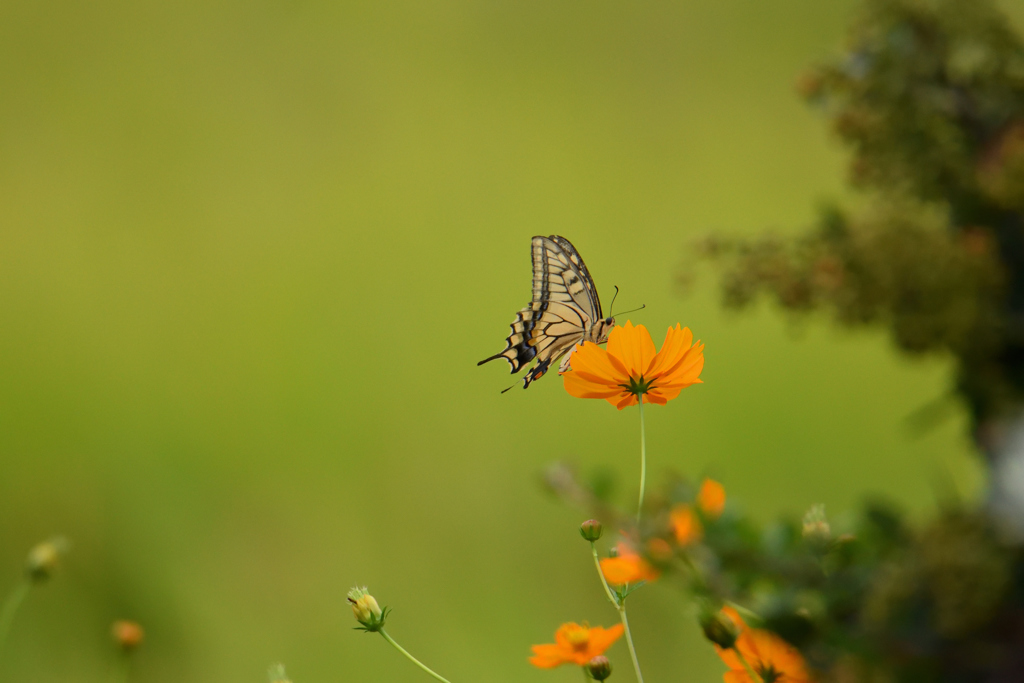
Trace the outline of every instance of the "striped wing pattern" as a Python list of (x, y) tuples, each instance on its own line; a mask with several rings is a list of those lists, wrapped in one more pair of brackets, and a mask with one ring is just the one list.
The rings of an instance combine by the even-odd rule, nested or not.
[(544, 374), (555, 361), (582, 340), (588, 327), (603, 316), (596, 288), (582, 259), (571, 243), (565, 238), (553, 235), (549, 237), (535, 236), (532, 240), (533, 282), (532, 302), (517, 313), (503, 351), (482, 361), (478, 365), (501, 358), (509, 362), (513, 375), (535, 358), (537, 362), (523, 378), (524, 388)]

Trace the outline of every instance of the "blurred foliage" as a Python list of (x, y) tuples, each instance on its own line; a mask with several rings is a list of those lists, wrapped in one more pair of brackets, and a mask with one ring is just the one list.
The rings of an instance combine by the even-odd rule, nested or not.
[(988, 0), (869, 0), (841, 58), (807, 72), (797, 84), (802, 95), (829, 119), (835, 133), (851, 151), (850, 173), (853, 184), (867, 192), (869, 206), (855, 213), (828, 206), (810, 231), (796, 236), (741, 239), (710, 237), (698, 243), (698, 254), (722, 264), (725, 304), (733, 308), (745, 308), (765, 292), (791, 312), (830, 309), (841, 324), (885, 326), (901, 350), (911, 353), (949, 351), (958, 361), (958, 392), (965, 397), (977, 422), (1018, 405), (1024, 395), (1024, 47), (1006, 20)]
[[(795, 315), (825, 309), (844, 327), (883, 327), (907, 354), (947, 353), (957, 362), (957, 393), (967, 402), (977, 428), (1015, 412), (1024, 402), (1024, 45), (994, 4), (985, 0), (867, 0), (841, 57), (806, 72), (797, 83), (801, 95), (822, 113), (851, 154), (849, 172), (852, 185), (863, 192), (864, 201), (855, 211), (827, 205), (812, 228), (797, 235), (747, 238), (709, 237), (697, 242), (697, 257), (720, 265), (725, 306), (742, 310), (766, 295)], [(671, 558), (648, 558), (701, 599), (716, 605), (734, 601), (751, 607), (765, 626), (798, 647), (825, 681), (1024, 681), (1024, 559), (1020, 542), (1008, 540), (988, 511), (949, 504), (936, 518), (915, 526), (891, 506), (871, 502), (836, 529), (817, 507), (801, 521), (787, 520), (762, 528), (731, 510), (718, 519), (703, 518), (703, 539), (676, 550)], [(693, 500), (691, 487), (680, 483), (669, 485), (649, 512), (651, 523), (637, 532), (642, 540), (670, 539), (669, 510)]]
[[(812, 508), (803, 519), (785, 519), (763, 526), (728, 505), (722, 515), (709, 514), (695, 503), (696, 487), (683, 478), (668, 481), (649, 501), (639, 530), (632, 523), (632, 515), (615, 513), (585, 484), (578, 482), (562, 464), (549, 469), (549, 489), (571, 503), (587, 501), (592, 511), (604, 516), (606, 527), (626, 529), (625, 535), (646, 552), (646, 560), (663, 573), (659, 581), (675, 581), (702, 606), (740, 605), (747, 620), (774, 632), (799, 648), (820, 681), (1016, 681), (1024, 679), (1024, 659), (1019, 650), (1024, 626), (1024, 560), (1021, 549), (1003, 541), (984, 513), (949, 502), (939, 516), (919, 527), (911, 525), (900, 510), (884, 502), (868, 501), (858, 513), (831, 524), (820, 505)], [(698, 515), (701, 533), (681, 543), (672, 526), (672, 511), (684, 506)]]

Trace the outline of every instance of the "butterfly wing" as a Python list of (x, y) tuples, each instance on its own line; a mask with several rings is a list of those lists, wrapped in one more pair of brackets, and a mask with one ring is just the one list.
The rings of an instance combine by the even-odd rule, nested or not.
[(569, 241), (559, 236), (535, 236), (532, 241), (533, 279), (533, 295), (531, 303), (517, 313), (503, 351), (482, 361), (478, 365), (500, 358), (509, 361), (513, 375), (532, 360), (538, 361), (524, 378), (524, 388), (544, 374), (551, 364), (582, 340), (587, 328), (602, 315), (596, 288), (582, 259)]

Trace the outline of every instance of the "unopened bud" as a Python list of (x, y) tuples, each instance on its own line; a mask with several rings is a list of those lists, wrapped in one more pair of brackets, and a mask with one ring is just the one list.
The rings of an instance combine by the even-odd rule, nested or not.
[(67, 552), (68, 544), (65, 539), (58, 537), (39, 544), (31, 549), (26, 560), (26, 572), (29, 578), (33, 581), (41, 582), (49, 578), (58, 567), (61, 556)]
[(738, 630), (735, 623), (719, 611), (712, 610), (708, 605), (702, 609), (699, 619), (702, 630), (707, 639), (721, 648), (726, 649), (732, 648), (738, 638)]
[(354, 587), (349, 591), (347, 599), (351, 604), (354, 616), (366, 631), (378, 631), (384, 626), (387, 609), (382, 610), (373, 596), (368, 593), (366, 587)]
[(270, 683), (291, 683), (286, 674), (284, 665), (279, 663), (270, 667), (268, 671), (268, 679)]
[(825, 508), (823, 504), (818, 504), (811, 507), (804, 517), (802, 534), (806, 541), (810, 544), (812, 548), (818, 551), (823, 551), (829, 546), (831, 539), (831, 531), (825, 513)]
[(144, 638), (144, 632), (141, 626), (137, 622), (126, 620), (118, 620), (113, 623), (112, 628), (112, 634), (115, 644), (123, 650), (128, 651), (132, 650), (141, 644)]
[(600, 681), (607, 679), (612, 674), (612, 667), (607, 657), (603, 656), (596, 656), (590, 660), (586, 666), (588, 672), (593, 679)]
[(580, 527), (580, 533), (583, 538), (590, 542), (595, 542), (601, 538), (603, 531), (602, 523), (597, 520), (591, 519), (582, 523)]

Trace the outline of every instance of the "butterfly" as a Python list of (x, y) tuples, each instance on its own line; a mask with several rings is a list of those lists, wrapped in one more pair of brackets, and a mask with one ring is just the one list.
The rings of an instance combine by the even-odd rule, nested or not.
[(576, 248), (564, 237), (553, 235), (548, 237), (538, 236), (532, 237), (533, 291), (531, 303), (517, 313), (503, 351), (480, 361), (478, 366), (503, 357), (510, 365), (512, 374), (516, 373), (531, 361), (537, 361), (522, 379), (524, 389), (545, 374), (552, 364), (568, 352), (558, 369), (560, 373), (569, 369), (571, 356), (577, 345), (585, 341), (601, 344), (606, 342), (615, 322), (613, 317), (604, 318), (596, 287)]

